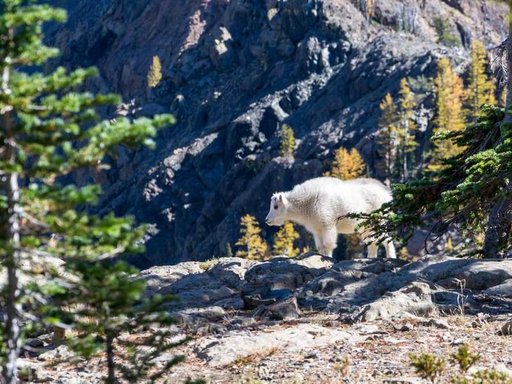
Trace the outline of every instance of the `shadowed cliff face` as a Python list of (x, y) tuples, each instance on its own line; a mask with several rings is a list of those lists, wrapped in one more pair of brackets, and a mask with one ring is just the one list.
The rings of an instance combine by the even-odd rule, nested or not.
[[(421, 77), (433, 76), (437, 57), (448, 55), (460, 71), (467, 65), (468, 47), (475, 37), (490, 46), (500, 42), (506, 32), (506, 9), (492, 1), (448, 0), (375, 0), (375, 13), (369, 22), (357, 6), (365, 1), (333, 0), (83, 0), (70, 7), (70, 22), (50, 34), (63, 51), (62, 61), (69, 67), (97, 65), (102, 77), (89, 85), (95, 90), (119, 92), (126, 99), (135, 98), (145, 114), (172, 112), (178, 119), (178, 124), (160, 133), (157, 150), (132, 152), (122, 149), (112, 171), (102, 177), (106, 194), (100, 209), (132, 214), (141, 221), (152, 224), (147, 244), (147, 253), (136, 260), (139, 265), (174, 263), (181, 260), (209, 258), (224, 254), (226, 242), (233, 243), (238, 236), (240, 215), (251, 212), (262, 222), (271, 192), (290, 189), (294, 184), (319, 175), (327, 168), (334, 149), (341, 145), (356, 146), (373, 168), (377, 157), (374, 136), (379, 116), (378, 103), (388, 91), (396, 95), (401, 77), (420, 78), (411, 82), (414, 91), (419, 94), (418, 122), (423, 136), (428, 136), (432, 99), (429, 85)], [(300, 142), (293, 163), (278, 158), (278, 140), (276, 131), (283, 122), (292, 126)], [(146, 76), (154, 55), (161, 57), (164, 78), (155, 89), (148, 90)], [(435, 25), (437, 20), (446, 20), (450, 33), (461, 43), (451, 49), (439, 43)]]

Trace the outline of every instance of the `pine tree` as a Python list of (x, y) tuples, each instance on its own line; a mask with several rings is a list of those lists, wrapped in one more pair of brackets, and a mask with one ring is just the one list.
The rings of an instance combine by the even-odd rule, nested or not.
[(361, 177), (365, 174), (365, 165), (364, 161), (358, 151), (354, 148), (349, 151), (341, 146), (335, 153), (335, 158), (333, 163), (331, 167), (331, 171), (325, 173), (324, 176), (336, 177), (342, 180), (348, 180), (356, 178)]
[(393, 100), (392, 96), (388, 93), (381, 102), (379, 106), (381, 112), (381, 116), (379, 120), (379, 130), (376, 138), (379, 149), (383, 154), (384, 160), (384, 173), (389, 182), (393, 177), (397, 157), (398, 137), (398, 130), (399, 118), (397, 108)]
[(281, 127), (280, 136), (280, 155), (288, 158), (293, 159), (296, 146), (296, 141), (293, 129), (289, 125), (285, 124)]
[(247, 214), (241, 218), (241, 231), (240, 229), (241, 236), (235, 245), (242, 247), (236, 252), (236, 256), (252, 260), (262, 260), (268, 257), (268, 247), (266, 243), (260, 235), (261, 230), (255, 217), (251, 215)]
[(298, 233), (291, 222), (287, 222), (279, 229), (274, 238), (273, 247), (273, 255), (286, 255), (290, 257), (294, 257), (301, 253), (299, 249), (294, 247), (294, 243), (299, 237)]
[(159, 56), (153, 56), (152, 61), (150, 68), (148, 72), (147, 79), (148, 87), (153, 88), (155, 88), (160, 82), (162, 78), (162, 69), (161, 62)]
[(400, 171), (399, 172), (402, 181), (408, 180), (412, 166), (413, 154), (418, 144), (415, 139), (416, 124), (413, 119), (414, 115), (414, 108), (416, 105), (413, 92), (412, 92), (406, 79), (405, 78), (400, 81), (399, 100), (399, 128), (397, 132), (398, 144), (398, 154), (397, 159)]
[(443, 167), (443, 161), (446, 159), (456, 155), (462, 151), (462, 148), (458, 146), (451, 140), (437, 140), (436, 137), (451, 132), (457, 132), (463, 130), (465, 125), (464, 119), (462, 102), (464, 94), (464, 90), (462, 81), (460, 77), (454, 73), (448, 58), (442, 58), (438, 63), (438, 67), (437, 74), (434, 80), (436, 101), (436, 114), (433, 131), (434, 135), (433, 140), (433, 148), (430, 163), (428, 167), (429, 170), (437, 170)]
[[(116, 95), (96, 95), (76, 90), (97, 73), (95, 69), (80, 69), (70, 73), (61, 67), (46, 75), (39, 72), (48, 59), (57, 56), (58, 50), (43, 45), (42, 24), (49, 21), (65, 21), (65, 11), (34, 1), (0, 0), (0, 31), (0, 153), (0, 259), (7, 276), (6, 288), (0, 298), (5, 320), (1, 328), (0, 353), (3, 365), (3, 382), (10, 384), (17, 382), (17, 358), (21, 347), (24, 330), (32, 326), (67, 323), (59, 303), (82, 302), (87, 307), (103, 306), (107, 297), (114, 317), (128, 321), (120, 312), (130, 308), (129, 316), (135, 314), (135, 304), (144, 287), (140, 282), (131, 287), (133, 269), (123, 271), (123, 266), (113, 262), (104, 264), (102, 260), (140, 249), (137, 245), (144, 233), (144, 227), (133, 228), (133, 219), (120, 218), (109, 215), (102, 217), (91, 215), (83, 208), (97, 202), (100, 191), (96, 185), (77, 186), (66, 184), (70, 174), (76, 170), (105, 168), (104, 157), (115, 156), (117, 145), (122, 144), (133, 147), (142, 143), (151, 147), (157, 128), (173, 124), (172, 116), (138, 119), (132, 122), (123, 117), (113, 122), (101, 121), (96, 111), (97, 107), (120, 104)], [(100, 285), (103, 299), (82, 295), (84, 289), (95, 286), (87, 282), (99, 265), (109, 284)], [(46, 279), (40, 283), (29, 277), (35, 263), (44, 268)], [(116, 338), (120, 327), (114, 328), (107, 322), (98, 326), (109, 338)], [(154, 320), (163, 319), (159, 300), (148, 302), (148, 310), (155, 309)], [(55, 258), (64, 261), (65, 278), (58, 273), (49, 261)], [(110, 365), (108, 381), (115, 381), (118, 373)], [(68, 312), (76, 321), (80, 322), (80, 314)], [(94, 331), (88, 337), (102, 336)], [(113, 362), (112, 351), (105, 350)], [(129, 286), (127, 292), (118, 288)], [(27, 279), (20, 280), (22, 273)], [(104, 347), (113, 346), (107, 342)]]
[(466, 91), (465, 98), (467, 103), (468, 115), (470, 121), (474, 122), (482, 114), (481, 110), (481, 106), (485, 104), (495, 105), (496, 101), (495, 95), (496, 89), (495, 82), (487, 74), (488, 61), (485, 48), (482, 42), (475, 40), (472, 45), (471, 50), (471, 64), (469, 70), (468, 83), (468, 87)]

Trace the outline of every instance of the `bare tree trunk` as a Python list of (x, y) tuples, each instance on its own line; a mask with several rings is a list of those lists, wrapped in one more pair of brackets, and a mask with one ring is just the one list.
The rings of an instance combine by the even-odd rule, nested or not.
[[(485, 258), (498, 258), (500, 240), (509, 233), (512, 223), (512, 200), (509, 198), (503, 198), (493, 207), (489, 216), (488, 226), (486, 232), (484, 246), (483, 250)], [(509, 27), (509, 35), (505, 45), (505, 49), (507, 73), (507, 96), (505, 108), (505, 115), (503, 123), (512, 124), (512, 114), (508, 112), (512, 106), (512, 15), (509, 15), (511, 24)], [(512, 182), (507, 180), (506, 188), (508, 193), (512, 193)], [(501, 141), (504, 140), (502, 136)]]
[[(13, 384), (17, 382), (17, 360), (20, 349), (20, 320), (21, 306), (19, 302), (19, 293), (18, 269), (20, 258), (20, 219), (21, 211), (19, 203), (20, 193), (18, 182), (19, 176), (16, 172), (11, 171), (4, 175), (7, 204), (7, 225), (0, 236), (6, 243), (6, 252), (4, 261), (7, 272), (7, 293), (5, 309), (5, 332), (7, 347), (6, 363), (3, 369), (3, 377), (6, 384)], [(16, 138), (13, 131), (12, 122), (12, 109), (6, 105), (0, 112), (3, 120), (2, 124), (5, 131), (4, 160), (11, 166), (16, 165)], [(2, 75), (2, 93), (9, 94), (10, 70), (9, 66), (5, 66)]]
[(114, 340), (112, 336), (110, 331), (107, 330), (106, 335), (106, 350), (107, 358), (108, 376), (106, 382), (109, 384), (115, 384), (117, 381), (115, 375), (114, 349), (113, 344)]

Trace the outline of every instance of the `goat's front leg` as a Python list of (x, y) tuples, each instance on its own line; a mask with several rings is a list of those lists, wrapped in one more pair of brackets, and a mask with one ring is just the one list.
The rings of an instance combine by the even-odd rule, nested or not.
[(331, 227), (323, 228), (319, 235), (320, 245), (317, 245), (318, 249), (321, 254), (325, 256), (332, 257), (333, 251), (337, 245), (337, 239), (338, 233), (335, 225)]

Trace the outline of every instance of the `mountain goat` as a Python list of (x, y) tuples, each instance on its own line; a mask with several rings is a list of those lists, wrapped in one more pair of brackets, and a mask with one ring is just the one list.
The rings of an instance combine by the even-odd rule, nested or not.
[[(294, 187), (291, 191), (275, 193), (271, 199), (270, 210), (265, 220), (268, 225), (281, 226), (286, 221), (291, 221), (302, 225), (314, 236), (315, 244), (319, 252), (326, 256), (332, 256), (333, 251), (336, 247), (338, 233), (347, 234), (355, 233), (360, 220), (344, 217), (349, 213), (369, 213), (381, 207), (381, 205), (392, 200), (391, 190), (376, 179), (362, 178), (344, 181), (331, 177), (319, 177), (307, 181)], [(360, 234), (368, 245), (368, 257), (373, 258), (377, 256), (378, 246), (376, 240), (371, 238), (364, 231)], [(387, 258), (396, 258), (395, 248), (391, 239), (383, 241)]]

